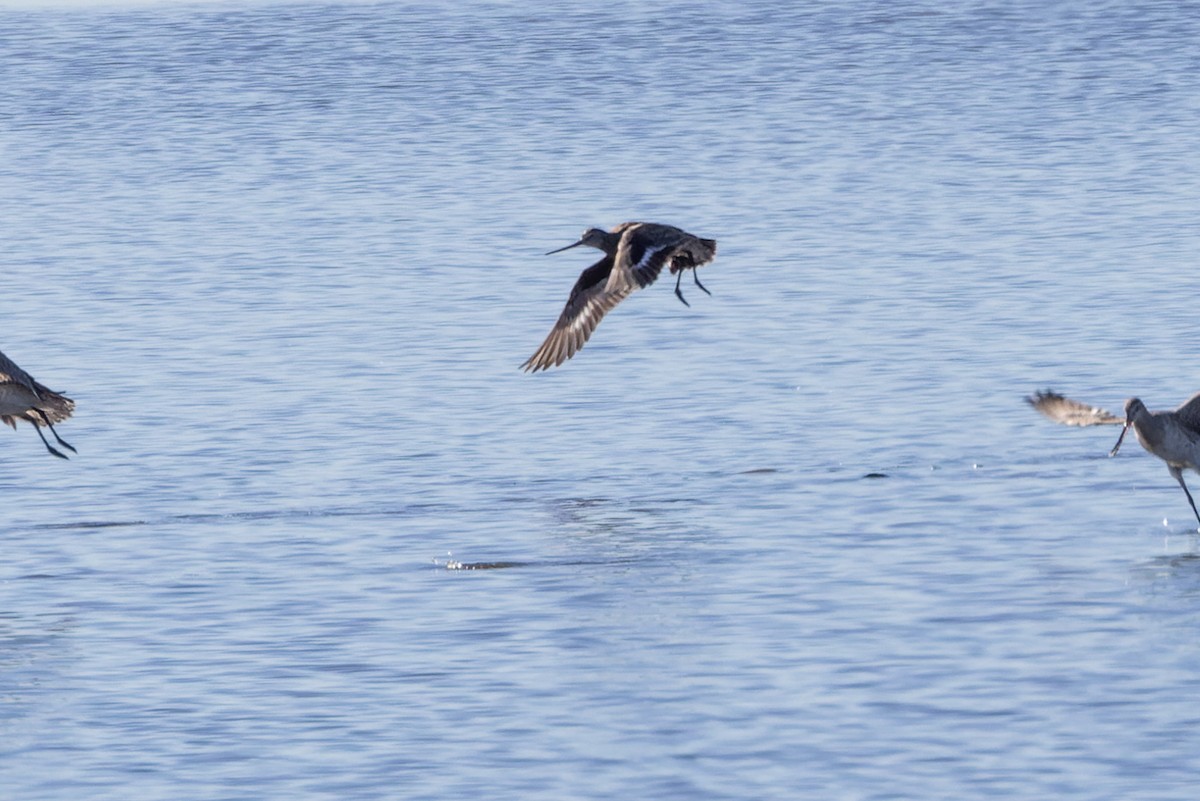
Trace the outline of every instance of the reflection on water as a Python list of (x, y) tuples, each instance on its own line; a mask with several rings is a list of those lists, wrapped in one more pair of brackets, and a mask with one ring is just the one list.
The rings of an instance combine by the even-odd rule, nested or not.
[[(75, 616), (59, 610), (10, 612), (0, 610), (0, 730), (8, 735), (6, 749), (18, 750), (23, 744), (21, 720), (45, 718), (48, 710), (54, 708), (70, 683), (71, 636), (80, 626)], [(53, 580), (60, 577), (42, 574), (18, 576), (8, 579), (9, 583), (30, 593), (31, 582)]]
[[(1200, 546), (1200, 537), (1194, 535), (1180, 539), (1187, 540), (1191, 551), (1159, 556), (1131, 567), (1131, 583), (1148, 596), (1169, 600), (1200, 598), (1200, 553), (1195, 552)], [(1200, 609), (1184, 606), (1181, 611), (1200, 620)]]

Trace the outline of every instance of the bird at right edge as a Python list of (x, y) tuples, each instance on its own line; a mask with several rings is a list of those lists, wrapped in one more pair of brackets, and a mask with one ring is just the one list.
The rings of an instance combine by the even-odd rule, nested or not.
[(1170, 474), (1182, 488), (1199, 524), (1200, 513), (1183, 477), (1184, 468), (1200, 472), (1200, 392), (1194, 395), (1173, 411), (1150, 412), (1139, 397), (1126, 400), (1124, 418), (1114, 415), (1103, 409), (1078, 402), (1048, 390), (1026, 398), (1028, 403), (1051, 420), (1062, 424), (1083, 427), (1097, 425), (1123, 425), (1121, 432), (1109, 455), (1116, 456), (1128, 430), (1132, 427), (1139, 442), (1146, 451), (1167, 463)]

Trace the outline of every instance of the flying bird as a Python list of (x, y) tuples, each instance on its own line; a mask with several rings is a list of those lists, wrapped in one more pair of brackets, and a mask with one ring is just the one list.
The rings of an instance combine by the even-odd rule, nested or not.
[(0, 422), (6, 423), (15, 430), (17, 420), (26, 420), (32, 424), (50, 453), (64, 459), (69, 458), (49, 443), (41, 430), (43, 426), (49, 428), (58, 444), (74, 452), (77, 450), (59, 436), (53, 425), (70, 417), (75, 405), (73, 400), (42, 385), (0, 352)]
[(557, 322), (540, 347), (522, 366), (525, 371), (534, 372), (560, 365), (581, 349), (604, 316), (634, 291), (650, 285), (657, 279), (664, 266), (678, 276), (674, 294), (686, 305), (690, 306), (681, 292), (680, 284), (684, 271), (691, 269), (695, 284), (707, 294), (712, 294), (699, 282), (696, 269), (712, 261), (716, 254), (716, 241), (697, 237), (673, 226), (641, 222), (625, 222), (607, 232), (597, 228), (588, 229), (577, 242), (550, 252), (555, 253), (582, 245), (600, 249), (605, 255), (581, 273)]
[(1181, 486), (1200, 524), (1200, 514), (1183, 477), (1184, 468), (1200, 472), (1200, 392), (1194, 395), (1173, 411), (1150, 412), (1139, 398), (1134, 397), (1125, 402), (1123, 419), (1104, 410), (1071, 400), (1048, 390), (1025, 398), (1033, 407), (1052, 420), (1068, 425), (1089, 426), (1094, 425), (1119, 424), (1123, 426), (1117, 441), (1109, 455), (1116, 455), (1128, 430), (1133, 427), (1138, 440), (1145, 450), (1166, 462), (1171, 475)]

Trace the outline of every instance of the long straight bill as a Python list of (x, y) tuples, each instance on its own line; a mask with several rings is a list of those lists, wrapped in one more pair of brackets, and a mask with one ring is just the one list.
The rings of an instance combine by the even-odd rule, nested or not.
[(543, 255), (549, 255), (560, 252), (579, 246), (583, 244), (583, 240), (582, 239), (574, 243), (555, 250), (550, 251)]
[(1109, 453), (1110, 457), (1115, 456), (1117, 453), (1122, 443), (1124, 437), (1129, 427), (1128, 421), (1123, 427), (1118, 439), (1116, 443)]

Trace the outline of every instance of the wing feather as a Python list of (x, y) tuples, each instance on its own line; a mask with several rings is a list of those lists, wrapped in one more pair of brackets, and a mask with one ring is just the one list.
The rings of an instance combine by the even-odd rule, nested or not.
[(605, 286), (612, 268), (613, 256), (607, 255), (582, 273), (555, 325), (540, 347), (522, 366), (525, 371), (534, 372), (561, 365), (582, 348), (605, 315), (630, 294), (633, 288), (619, 288), (611, 291)]
[(521, 367), (528, 372), (535, 372), (558, 366), (570, 358), (582, 348), (605, 315), (630, 294), (630, 290), (608, 292), (601, 286), (597, 286), (580, 295), (576, 303), (569, 305), (537, 351)]

